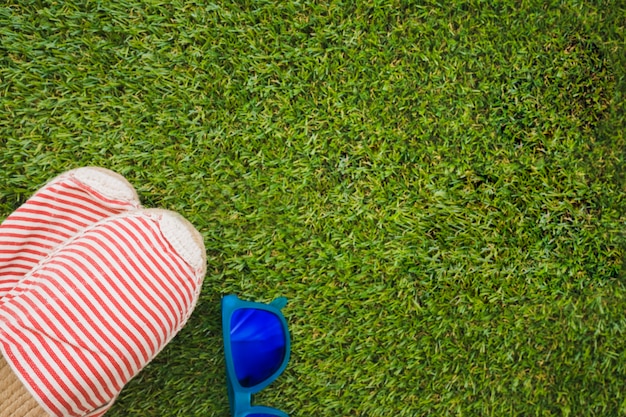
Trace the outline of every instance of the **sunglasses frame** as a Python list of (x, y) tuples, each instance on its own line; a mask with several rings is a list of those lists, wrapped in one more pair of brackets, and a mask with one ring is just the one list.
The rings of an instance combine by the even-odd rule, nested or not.
[[(256, 414), (266, 414), (276, 417), (288, 417), (288, 415), (280, 410), (269, 407), (252, 405), (252, 396), (265, 388), (275, 380), (284, 372), (290, 357), (291, 345), (287, 321), (281, 311), (288, 301), (285, 297), (280, 297), (267, 304), (241, 300), (235, 295), (223, 296), (221, 304), (223, 337), (229, 402), (232, 417), (244, 417)], [(285, 337), (285, 355), (281, 364), (278, 369), (262, 382), (250, 387), (243, 387), (238, 381), (235, 370), (230, 333), (232, 315), (238, 309), (252, 309), (263, 310), (274, 314), (280, 320)]]

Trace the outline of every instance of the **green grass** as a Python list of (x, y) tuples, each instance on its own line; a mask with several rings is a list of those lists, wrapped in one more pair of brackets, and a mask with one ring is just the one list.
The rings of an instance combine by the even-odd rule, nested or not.
[(228, 416), (219, 310), (220, 296), (230, 293), (261, 302), (283, 294), (291, 300), (285, 311), (292, 332), (293, 356), (286, 372), (255, 400), (298, 416), (626, 416), (626, 177), (626, 4), (622, 1), (335, 1), (327, 3), (262, 0), (214, 3), (152, 0), (88, 1), (4, 0), (0, 6), (0, 211), (3, 219), (49, 178), (74, 166), (101, 165), (122, 173), (136, 186), (146, 206), (174, 209), (192, 221), (204, 236), (208, 252), (208, 273), (199, 304), (186, 329), (125, 389), (110, 416)]

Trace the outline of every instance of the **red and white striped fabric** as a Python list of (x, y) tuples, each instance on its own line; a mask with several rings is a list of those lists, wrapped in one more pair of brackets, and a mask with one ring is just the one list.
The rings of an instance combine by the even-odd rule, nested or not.
[(197, 301), (205, 271), (206, 260), (201, 236), (188, 222), (171, 211), (142, 209), (124, 213), (103, 220), (70, 239), (28, 273), (0, 304), (0, 348), (5, 359), (26, 387), (45, 410), (53, 416), (99, 416), (108, 410), (126, 382), (132, 378), (165, 346), (187, 321)]
[(0, 225), (0, 299), (18, 283), (23, 276), (62, 243), (86, 227), (102, 219), (125, 211), (140, 208), (140, 203), (134, 188), (122, 176), (106, 169), (93, 167), (84, 167), (61, 174), (38, 191)]

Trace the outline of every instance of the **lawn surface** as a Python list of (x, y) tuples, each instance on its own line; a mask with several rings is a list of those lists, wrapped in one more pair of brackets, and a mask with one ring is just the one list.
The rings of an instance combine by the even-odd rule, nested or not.
[(293, 357), (285, 373), (254, 400), (298, 416), (626, 416), (626, 277), (624, 231), (626, 223), (626, 4), (622, 1), (579, 2), (509, 1), (258, 1), (215, 2), (140, 0), (3, 0), (0, 7), (0, 215), (4, 218), (48, 179), (68, 169), (89, 164), (107, 167), (124, 174), (137, 188), (145, 205), (179, 211), (203, 233), (208, 253), (208, 272), (198, 307), (186, 328), (123, 392), (109, 416), (228, 416), (219, 308), (220, 296), (236, 292), (241, 298), (267, 302), (282, 294), (291, 300), (284, 311), (292, 331)]

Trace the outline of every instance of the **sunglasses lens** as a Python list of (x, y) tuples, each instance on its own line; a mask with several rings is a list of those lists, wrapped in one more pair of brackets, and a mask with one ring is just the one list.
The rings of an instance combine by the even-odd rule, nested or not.
[[(235, 371), (239, 384), (244, 387), (252, 387), (264, 381), (279, 369), (286, 355), (286, 335), (279, 317), (269, 311), (250, 308), (242, 308), (234, 311), (232, 315), (230, 332), (231, 338), (231, 345)], [(263, 417), (272, 415), (256, 413), (248, 417)]]

